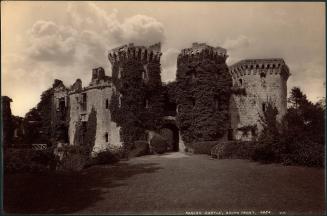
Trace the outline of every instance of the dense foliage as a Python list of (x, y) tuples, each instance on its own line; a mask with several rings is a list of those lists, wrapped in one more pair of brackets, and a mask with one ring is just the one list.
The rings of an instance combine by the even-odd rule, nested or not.
[(75, 130), (76, 130), (74, 138), (74, 145), (69, 145), (61, 147), (59, 151), (63, 153), (62, 159), (60, 165), (60, 169), (69, 170), (79, 170), (86, 166), (91, 161), (91, 155), (95, 142), (96, 135), (97, 115), (96, 111), (93, 106), (89, 115), (88, 120), (84, 126), (81, 121), (78, 121), (75, 126)]
[(30, 144), (31, 143), (44, 143), (51, 144), (51, 138), (53, 131), (52, 132), (51, 116), (51, 112), (53, 92), (53, 88), (50, 88), (42, 93), (40, 102), (26, 114), (24, 119), (25, 137), (25, 142)]
[(264, 112), (263, 131), (260, 137), (253, 159), (266, 162), (279, 162), (287, 164), (292, 164), (310, 166), (324, 166), (324, 137), (325, 123), (324, 107), (318, 103), (315, 104), (309, 101), (299, 88), (294, 87), (288, 100), (291, 105), (283, 119), (282, 123), (280, 124), (276, 121), (277, 111), (273, 104), (268, 105), (266, 112)]
[(110, 108), (112, 120), (116, 122), (118, 126), (121, 126), (120, 136), (126, 149), (129, 149), (132, 144), (137, 140), (146, 140), (145, 129), (155, 130), (159, 127), (164, 107), (163, 89), (160, 76), (160, 61), (148, 62), (146, 70), (143, 63), (134, 59), (127, 59), (124, 61), (113, 65), (113, 81), (116, 90), (113, 93), (110, 104)]
[(222, 159), (250, 159), (253, 157), (256, 145), (256, 141), (229, 141), (225, 142), (221, 142), (217, 143), (216, 144), (211, 150), (211, 156), (215, 158)]
[(3, 159), (4, 163), (4, 172), (7, 173), (17, 173), (17, 172), (21, 173), (42, 172), (54, 170), (56, 167), (58, 162), (58, 158), (53, 154), (53, 149), (49, 148), (50, 149), (40, 151), (36, 151), (31, 149), (24, 149), (6, 148), (3, 153), (4, 157)]
[(177, 105), (177, 120), (181, 135), (184, 142), (187, 145), (194, 142), (209, 141), (219, 140), (226, 132), (226, 128), (228, 128), (229, 116), (229, 100), (231, 92), (232, 80), (228, 72), (228, 66), (224, 63), (206, 58), (200, 61), (178, 61), (177, 78), (176, 83), (170, 86), (170, 93), (175, 92), (175, 97), (174, 98)]
[[(260, 117), (260, 121), (263, 129), (259, 136), (257, 141), (250, 142), (238, 141), (232, 141), (220, 143), (218, 141), (211, 151), (212, 156), (222, 159), (227, 158), (234, 158), (249, 159), (266, 163), (274, 162), (289, 165), (296, 165), (320, 167), (324, 166), (325, 148), (324, 144), (325, 116), (325, 106), (319, 102), (315, 104), (309, 101), (299, 88), (295, 87), (291, 91), (289, 99), (290, 106), (286, 114), (281, 122), (277, 121), (278, 111), (273, 102), (267, 100), (267, 108)], [(208, 141), (207, 146), (212, 144)]]

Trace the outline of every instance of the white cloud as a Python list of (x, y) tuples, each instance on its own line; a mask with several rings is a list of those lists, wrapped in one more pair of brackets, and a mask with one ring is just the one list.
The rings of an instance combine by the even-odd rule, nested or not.
[(231, 51), (235, 49), (240, 49), (248, 47), (250, 45), (250, 41), (249, 38), (243, 35), (241, 35), (235, 39), (228, 39), (223, 43), (223, 47), (226, 49), (231, 50)]
[[(110, 65), (107, 59), (107, 53), (109, 49), (127, 43), (133, 42), (137, 44), (148, 45), (158, 42), (163, 41), (165, 37), (163, 24), (151, 17), (143, 15), (136, 15), (127, 18), (122, 22), (117, 19), (118, 10), (114, 9), (109, 13), (93, 3), (87, 2), (73, 3), (69, 3), (66, 11), (67, 21), (63, 24), (50, 20), (39, 20), (35, 22), (21, 39), (25, 41), (25, 48), (19, 53), (3, 57), (4, 64), (3, 69), (5, 76), (2, 83), (3, 94), (10, 95), (13, 99), (12, 105), (14, 114), (22, 115), (35, 105), (40, 98), (40, 94), (50, 86), (55, 78), (63, 80), (67, 86), (71, 85), (77, 78), (81, 78), (86, 86), (90, 80), (90, 72), (92, 68), (101, 66), (105, 68), (106, 74), (110, 74)], [(24, 100), (27, 96), (30, 100)], [(33, 87), (27, 87), (31, 85), (32, 83)]]
[(163, 41), (165, 39), (164, 34), (164, 29), (163, 24), (159, 22), (155, 19), (154, 18), (143, 15), (136, 15), (134, 16), (129, 18), (125, 20), (121, 26), (122, 32), (123, 32), (122, 36), (123, 40), (133, 42), (137, 44), (148, 45)]

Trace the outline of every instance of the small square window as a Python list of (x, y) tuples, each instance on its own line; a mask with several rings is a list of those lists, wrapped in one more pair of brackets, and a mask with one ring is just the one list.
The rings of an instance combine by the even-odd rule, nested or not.
[(109, 109), (109, 100), (107, 98), (105, 104), (106, 109)]
[(109, 141), (109, 137), (108, 133), (105, 133), (105, 141), (108, 142)]

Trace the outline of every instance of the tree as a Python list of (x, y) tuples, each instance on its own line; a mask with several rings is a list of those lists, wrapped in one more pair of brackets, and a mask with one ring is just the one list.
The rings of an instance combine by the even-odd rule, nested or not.
[(313, 103), (309, 101), (299, 88), (293, 88), (289, 100), (292, 105), (288, 110), (283, 120), (282, 135), (283, 140), (281, 143), (285, 148), (285, 154), (288, 154), (288, 159), (296, 164), (314, 166), (322, 166), (323, 164), (325, 128), (325, 114), (324, 116), (325, 108), (319, 102)]
[(52, 135), (51, 120), (51, 111), (53, 91), (52, 87), (42, 93), (40, 102), (25, 115), (25, 119), (24, 123), (26, 130), (26, 139), (28, 143), (42, 142), (43, 143), (50, 143), (51, 141), (50, 139)]
[(295, 109), (299, 108), (300, 105), (307, 102), (308, 101), (306, 95), (301, 91), (299, 87), (294, 87), (291, 89), (290, 98), (289, 96), (288, 101), (291, 105), (291, 107), (295, 108)]
[(252, 159), (259, 161), (267, 162), (280, 161), (280, 157), (284, 149), (280, 144), (280, 125), (277, 119), (278, 111), (274, 103), (270, 100), (265, 104), (267, 104), (266, 108), (262, 115), (259, 115), (261, 124), (263, 129), (259, 136), (257, 145), (254, 152)]

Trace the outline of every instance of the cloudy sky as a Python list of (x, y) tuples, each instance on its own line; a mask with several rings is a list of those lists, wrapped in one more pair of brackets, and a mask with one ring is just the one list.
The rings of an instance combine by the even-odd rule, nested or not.
[(110, 49), (123, 44), (132, 42), (139, 45), (148, 45), (161, 41), (163, 54), (161, 61), (162, 65), (162, 81), (174, 80), (176, 71), (176, 57), (182, 48), (190, 47), (193, 42), (205, 42), (210, 45), (223, 47), (227, 49), (230, 57), (227, 62), (229, 65), (245, 58), (270, 58), (279, 57), (283, 58), (289, 66), (292, 74), (288, 81), (288, 88), (295, 86), (301, 87), (310, 100), (316, 101), (325, 95), (324, 81), (325, 77), (325, 11), (324, 3), (257, 3), (187, 2), (62, 2), (5, 2), (1, 1), (1, 67), (2, 95), (7, 95), (13, 99), (12, 108), (13, 114), (23, 116), (26, 112), (37, 104), (40, 98), (40, 94), (50, 86), (55, 78), (63, 80), (66, 86), (71, 85), (77, 78), (81, 78), (85, 87), (90, 81), (92, 68), (101, 66), (105, 68), (107, 75), (111, 74), (110, 64), (105, 53)]

